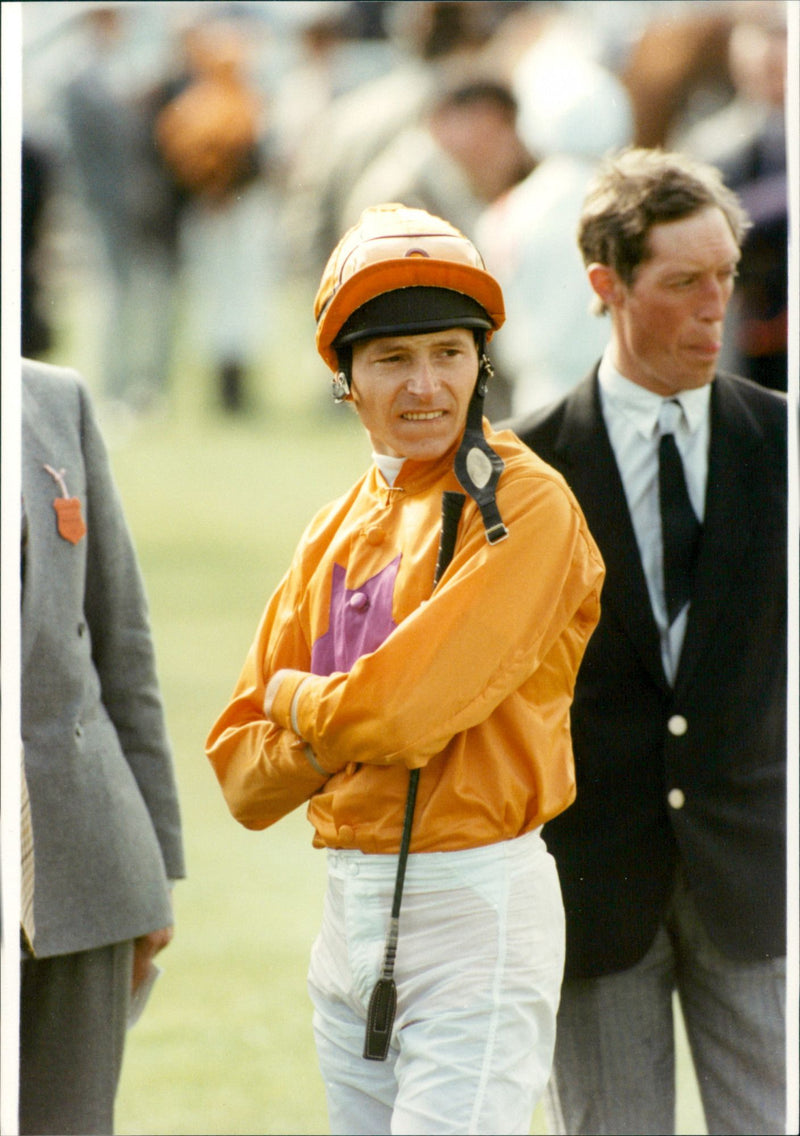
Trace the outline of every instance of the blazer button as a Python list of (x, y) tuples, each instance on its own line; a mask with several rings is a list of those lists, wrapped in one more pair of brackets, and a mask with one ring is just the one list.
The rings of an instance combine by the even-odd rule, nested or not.
[(685, 793), (679, 788), (674, 788), (669, 791), (667, 799), (670, 807), (676, 810), (683, 808), (685, 801)]
[(671, 734), (676, 737), (682, 736), (688, 731), (688, 721), (683, 715), (675, 714), (670, 717), (667, 724), (668, 729)]
[(78, 623), (77, 632), (79, 637), (83, 637), (86, 631), (86, 623), (82, 621)]
[(83, 735), (83, 727), (78, 723), (75, 727), (74, 733), (77, 738), (81, 738)]
[(348, 846), (353, 844), (355, 839), (355, 833), (353, 828), (348, 825), (342, 825), (338, 831), (339, 838), (342, 844)]
[(365, 532), (365, 536), (368, 543), (373, 546), (379, 546), (386, 540), (386, 532), (379, 525), (374, 525), (367, 528)]

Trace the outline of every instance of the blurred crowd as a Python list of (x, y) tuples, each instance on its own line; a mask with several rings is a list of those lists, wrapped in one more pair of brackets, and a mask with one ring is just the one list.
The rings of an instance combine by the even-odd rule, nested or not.
[(168, 402), (177, 341), (182, 336), (202, 359), (215, 400), (227, 413), (246, 413), (253, 391), (267, 381), (260, 362), (282, 330), (281, 302), (288, 288), (308, 319), (307, 343), (298, 344), (297, 365), (313, 367), (312, 299), (328, 252), (366, 205), (394, 199), (446, 217), (474, 239), (504, 289), (509, 320), (492, 348), (497, 378), (488, 409), (493, 416), (524, 412), (566, 393), (589, 370), (607, 340), (607, 323), (590, 313), (590, 293), (574, 238), (580, 203), (591, 172), (606, 152), (631, 144), (681, 149), (719, 166), (751, 217), (722, 365), (777, 390), (787, 387), (787, 171), (785, 138), (786, 4), (772, 0), (531, 2), (318, 2), (306, 3), (30, 3), (23, 5), (23, 354), (67, 363), (69, 334), (55, 281), (69, 279), (69, 264), (91, 262), (101, 274), (97, 387), (106, 401), (143, 415)]

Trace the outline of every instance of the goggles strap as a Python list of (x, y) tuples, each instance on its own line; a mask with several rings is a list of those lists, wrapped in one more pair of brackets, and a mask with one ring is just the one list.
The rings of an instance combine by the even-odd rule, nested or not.
[(348, 374), (345, 369), (339, 369), (333, 376), (331, 380), (331, 388), (334, 402), (340, 403), (346, 400), (350, 390), (350, 382)]
[(488, 380), (492, 374), (491, 364), (485, 353), (481, 353), (478, 379), (469, 404), (465, 430), (461, 444), (455, 456), (454, 469), (460, 485), (476, 503), (480, 509), (488, 542), (492, 545), (508, 537), (508, 530), (503, 521), (496, 502), (496, 487), (504, 467), (503, 461), (491, 447), (485, 437), (482, 424), (484, 400)]

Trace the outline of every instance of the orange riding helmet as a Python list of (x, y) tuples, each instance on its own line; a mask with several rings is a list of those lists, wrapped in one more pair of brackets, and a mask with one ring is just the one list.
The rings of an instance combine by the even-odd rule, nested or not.
[[(451, 326), (462, 326), (485, 330), (487, 340), (504, 322), (505, 316), (502, 292), (498, 282), (486, 270), (483, 259), (471, 241), (451, 224), (422, 210), (391, 203), (367, 208), (356, 225), (346, 232), (331, 255), (323, 273), (313, 310), (317, 323), (316, 344), (321, 357), (335, 373), (339, 367), (337, 348), (369, 335), (404, 333), (409, 334)], [(387, 294), (399, 292), (398, 303)]]

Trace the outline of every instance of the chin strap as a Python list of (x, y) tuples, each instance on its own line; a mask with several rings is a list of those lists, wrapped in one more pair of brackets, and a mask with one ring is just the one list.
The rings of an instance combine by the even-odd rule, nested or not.
[(482, 352), (477, 382), (469, 404), (465, 430), (460, 446), (455, 456), (454, 469), (460, 485), (478, 505), (483, 519), (487, 540), (491, 545), (508, 537), (508, 531), (500, 515), (496, 500), (495, 490), (504, 466), (502, 459), (490, 446), (484, 434), (482, 424), (484, 400), (488, 382), (493, 373), (491, 364), (486, 354)]
[(331, 386), (334, 402), (338, 404), (346, 400), (350, 390), (350, 383), (347, 371), (343, 369), (339, 369), (332, 377), (331, 382)]

